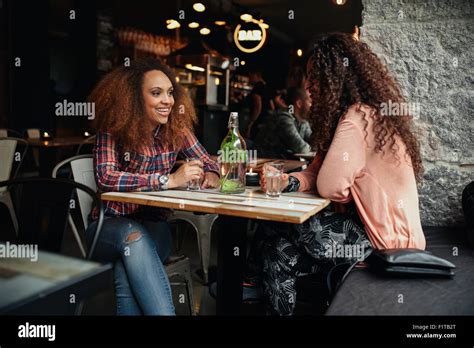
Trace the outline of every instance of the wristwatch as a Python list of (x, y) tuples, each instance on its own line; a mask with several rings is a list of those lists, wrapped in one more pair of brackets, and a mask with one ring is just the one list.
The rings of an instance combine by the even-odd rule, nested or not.
[(160, 175), (158, 180), (160, 184), (161, 188), (161, 189), (166, 190), (168, 189), (169, 177), (168, 175)]
[(297, 192), (299, 189), (300, 185), (300, 181), (295, 177), (290, 175), (289, 178), (289, 183), (287, 187), (285, 188), (284, 192)]

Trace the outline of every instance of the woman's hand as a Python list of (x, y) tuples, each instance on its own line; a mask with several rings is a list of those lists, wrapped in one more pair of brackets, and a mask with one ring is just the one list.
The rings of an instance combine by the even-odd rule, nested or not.
[[(260, 180), (261, 188), (263, 192), (266, 192), (266, 188), (265, 171), (265, 166), (264, 166), (260, 174)], [(289, 175), (285, 173), (284, 172), (281, 176), (282, 181), (281, 192), (282, 192), (285, 190), (289, 183)], [(278, 172), (278, 170), (276, 168), (272, 167), (266, 167), (266, 168), (270, 170), (275, 170), (273, 171)]]
[(206, 172), (203, 179), (201, 186), (203, 189), (208, 188), (215, 188), (219, 187), (219, 177), (216, 173), (212, 172)]
[(168, 187), (173, 188), (184, 186), (191, 180), (200, 180), (204, 175), (203, 167), (203, 163), (198, 160), (187, 162), (180, 166), (176, 172), (170, 175)]

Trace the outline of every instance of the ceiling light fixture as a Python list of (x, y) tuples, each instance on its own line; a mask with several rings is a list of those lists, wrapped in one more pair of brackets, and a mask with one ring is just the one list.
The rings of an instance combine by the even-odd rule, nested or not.
[(243, 14), (240, 16), (241, 20), (246, 21), (244, 22), (248, 22), (252, 20), (253, 19), (252, 15), (245, 13), (247, 14)]
[(209, 33), (211, 32), (209, 28), (203, 27), (205, 28), (201, 28), (200, 30), (200, 34), (205, 35), (211, 34)]
[(169, 19), (167, 20), (166, 21), (167, 25), (167, 29), (176, 29), (180, 27), (181, 26), (179, 22), (173, 19)]
[(206, 8), (202, 3), (194, 3), (193, 5), (193, 9), (198, 12), (204, 12)]

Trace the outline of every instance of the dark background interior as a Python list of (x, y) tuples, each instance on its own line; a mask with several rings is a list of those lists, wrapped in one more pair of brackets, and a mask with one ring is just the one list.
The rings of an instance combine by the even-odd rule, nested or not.
[[(228, 34), (225, 28), (213, 26), (211, 34), (203, 38), (205, 42), (223, 54), (244, 59), (252, 66), (261, 67), (268, 83), (278, 88), (284, 87), (289, 64), (297, 63), (296, 48), (307, 48), (315, 35), (322, 32), (337, 31), (353, 32), (355, 25), (361, 25), (361, 0), (348, 1), (344, 6), (337, 6), (330, 0), (311, 1), (267, 0), (202, 1), (207, 7), (206, 12), (199, 14), (192, 10), (193, 1), (101, 0), (97, 1), (75, 0), (2, 0), (0, 10), (0, 127), (6, 127), (22, 131), (28, 128), (38, 128), (69, 135), (87, 127), (87, 121), (82, 118), (59, 118), (54, 116), (53, 106), (57, 100), (80, 101), (85, 99), (100, 76), (97, 70), (97, 14), (107, 14), (112, 16), (115, 28), (129, 26), (154, 34), (171, 35), (165, 24), (166, 18), (178, 18), (178, 9), (184, 9), (186, 17), (185, 24), (193, 20), (210, 25), (216, 20), (225, 20), (231, 25), (238, 22), (240, 14), (248, 11), (256, 18), (262, 18), (270, 25), (269, 34), (266, 44), (259, 52), (250, 55), (242, 53), (226, 40)], [(181, 36), (194, 40), (203, 37), (183, 24), (180, 30)], [(21, 68), (14, 67), (15, 57), (21, 58)], [(288, 20), (288, 10), (294, 10), (295, 20)], [(69, 12), (73, 8), (77, 17), (73, 20), (69, 20)]]

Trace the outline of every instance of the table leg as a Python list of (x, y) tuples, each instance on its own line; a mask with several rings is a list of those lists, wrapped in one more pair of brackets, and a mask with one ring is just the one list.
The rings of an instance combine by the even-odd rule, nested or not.
[(220, 215), (218, 219), (218, 258), (217, 289), (217, 315), (238, 315), (240, 312), (240, 308), (242, 301), (242, 286), (246, 256), (246, 235), (247, 219)]

